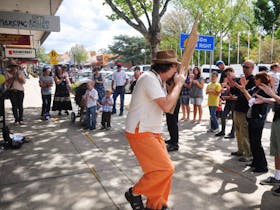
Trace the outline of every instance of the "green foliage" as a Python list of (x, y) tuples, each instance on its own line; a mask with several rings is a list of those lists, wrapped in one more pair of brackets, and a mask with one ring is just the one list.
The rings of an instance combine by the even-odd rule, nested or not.
[[(272, 61), (271, 58), (272, 40), (270, 36), (267, 36), (262, 40), (261, 45), (261, 57), (260, 59), (261, 63), (265, 63), (278, 62), (280, 61), (280, 41), (279, 39), (275, 39), (273, 45), (273, 52)], [(251, 51), (252, 55), (252, 59), (257, 62), (258, 60), (258, 53), (259, 47), (258, 45)]]
[(40, 47), (37, 51), (36, 54), (37, 52), (37, 57), (40, 63), (49, 63), (50, 58), (49, 57), (47, 53), (46, 54), (45, 49), (44, 47)]
[(149, 46), (145, 40), (144, 38), (136, 37), (130, 37), (126, 35), (120, 35), (114, 37), (114, 44), (108, 47), (113, 54), (116, 54), (120, 56), (120, 61), (131, 63), (132, 65), (143, 64), (144, 59), (150, 58), (150, 51)]
[(254, 9), (256, 21), (258, 25), (262, 26), (265, 31), (269, 33), (271, 33), (273, 25), (274, 24), (276, 28), (278, 28), (280, 24), (279, 20), (280, 10), (280, 1), (278, 0), (257, 0), (254, 4), (255, 8)]
[(84, 46), (82, 45), (76, 44), (75, 46), (71, 47), (70, 52), (71, 59), (73, 62), (73, 63), (77, 64), (81, 64), (83, 62), (87, 60), (87, 52)]

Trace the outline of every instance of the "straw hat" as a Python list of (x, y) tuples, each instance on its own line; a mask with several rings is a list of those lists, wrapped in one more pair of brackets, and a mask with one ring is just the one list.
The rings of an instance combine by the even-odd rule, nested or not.
[(177, 60), (177, 56), (174, 50), (165, 50), (161, 51), (158, 51), (156, 54), (156, 58), (151, 61), (155, 64), (177, 64), (181, 63)]
[(7, 66), (8, 67), (12, 67), (17, 66), (15, 67), (19, 66), (16, 62), (15, 60), (9, 60)]

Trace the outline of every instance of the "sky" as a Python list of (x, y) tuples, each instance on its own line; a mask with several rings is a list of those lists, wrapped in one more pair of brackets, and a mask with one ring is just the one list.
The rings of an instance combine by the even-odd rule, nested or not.
[(103, 48), (107, 48), (108, 46), (113, 44), (113, 37), (118, 35), (123, 34), (131, 36), (141, 36), (141, 34), (127, 24), (125, 21), (121, 20), (112, 21), (107, 18), (106, 15), (110, 15), (112, 11), (109, 6), (102, 4), (104, 0), (63, 0), (61, 5), (57, 11), (56, 16), (60, 16), (60, 24), (61, 32), (52, 32), (43, 44), (47, 52), (52, 50), (56, 50), (60, 55), (70, 50), (70, 48), (76, 44), (83, 44), (88, 51), (97, 51)]

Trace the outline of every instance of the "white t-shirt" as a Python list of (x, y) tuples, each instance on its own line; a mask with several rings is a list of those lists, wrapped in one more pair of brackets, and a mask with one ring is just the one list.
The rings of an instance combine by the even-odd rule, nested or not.
[(122, 71), (117, 72), (119, 71), (115, 71), (112, 76), (112, 80), (115, 82), (116, 86), (124, 86), (126, 82), (127, 76), (125, 72), (121, 70)]
[(98, 93), (94, 88), (91, 90), (86, 90), (86, 92), (84, 96), (86, 100), (86, 104), (87, 108), (89, 108), (97, 105), (96, 103), (98, 99)]
[(144, 132), (161, 133), (161, 128), (163, 112), (159, 105), (153, 100), (159, 98), (166, 97), (166, 91), (159, 76), (150, 71), (148, 71), (141, 75), (136, 84), (132, 97), (128, 113), (126, 120), (126, 131), (130, 133), (135, 133), (135, 129), (139, 126), (139, 132)]

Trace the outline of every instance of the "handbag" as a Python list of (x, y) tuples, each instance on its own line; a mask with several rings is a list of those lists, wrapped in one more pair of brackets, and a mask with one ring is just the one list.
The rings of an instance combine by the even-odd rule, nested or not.
[(11, 84), (10, 85), (3, 94), (5, 100), (6, 99), (10, 99), (12, 95), (15, 90), (11, 89), (13, 85), (16, 78), (14, 76), (14, 78)]

